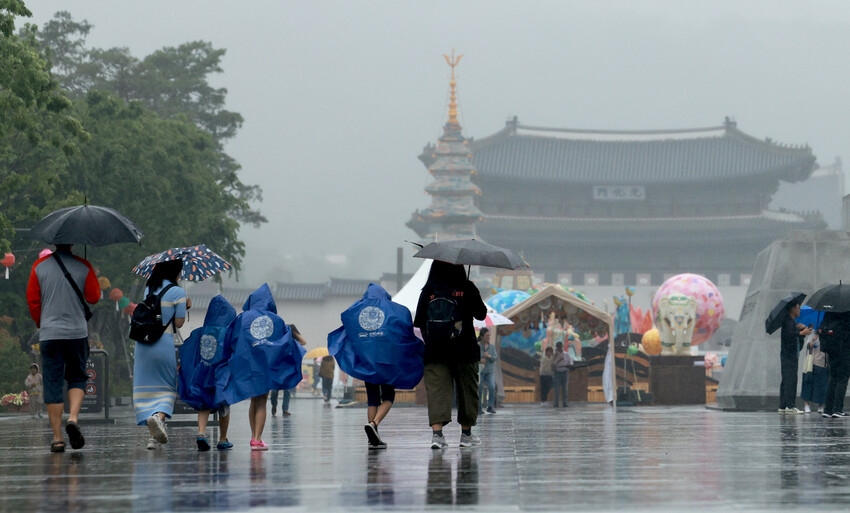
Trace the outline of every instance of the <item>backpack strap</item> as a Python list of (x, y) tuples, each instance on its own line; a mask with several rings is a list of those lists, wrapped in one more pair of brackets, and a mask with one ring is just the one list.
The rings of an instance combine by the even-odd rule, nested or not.
[(86, 321), (88, 321), (93, 315), (88, 305), (84, 299), (84, 297), (76, 282), (74, 281), (66, 267), (56, 252), (51, 253), (58, 264), (67, 280), (71, 285), (74, 291), (81, 303), (83, 308)]
[[(161, 302), (163, 297), (168, 290), (177, 286), (173, 283), (168, 283), (156, 296), (156, 301), (155, 305), (159, 310), (161, 316)], [(176, 325), (172, 324), (176, 316), (176, 308), (175, 313), (165, 326), (165, 330), (167, 331), (169, 325), (173, 325), (172, 326), (173, 333), (177, 333), (176, 329)]]

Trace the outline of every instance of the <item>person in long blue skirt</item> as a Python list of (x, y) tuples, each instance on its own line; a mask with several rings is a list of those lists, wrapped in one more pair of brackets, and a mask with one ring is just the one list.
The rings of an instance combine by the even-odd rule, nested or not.
[(163, 325), (168, 327), (161, 337), (153, 344), (136, 343), (134, 356), (133, 401), (138, 425), (147, 425), (150, 434), (147, 448), (153, 450), (168, 442), (165, 420), (171, 417), (177, 395), (177, 366), (175, 353), (174, 334), (184, 324), (187, 310), (192, 305), (184, 290), (176, 285), (182, 269), (182, 260), (175, 260), (160, 263), (155, 266), (147, 283), (145, 296), (150, 292), (157, 294), (170, 285), (175, 285), (165, 292), (160, 301)]

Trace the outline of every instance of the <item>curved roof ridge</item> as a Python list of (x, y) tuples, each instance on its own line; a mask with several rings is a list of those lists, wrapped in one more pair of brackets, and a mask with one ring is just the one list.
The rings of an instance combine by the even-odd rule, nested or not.
[(543, 127), (519, 124), (516, 126), (517, 130), (523, 130), (545, 132), (584, 134), (627, 135), (653, 135), (678, 134), (725, 131), (726, 127), (723, 125), (707, 127), (674, 129), (655, 129), (633, 130), (582, 129)]

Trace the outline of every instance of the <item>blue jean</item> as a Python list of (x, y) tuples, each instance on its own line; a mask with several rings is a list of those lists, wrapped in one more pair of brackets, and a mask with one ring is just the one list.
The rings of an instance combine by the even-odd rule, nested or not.
[(484, 401), (485, 385), (489, 392), (487, 404), (487, 409), (493, 409), (495, 405), (496, 394), (495, 375), (494, 371), (487, 373), (481, 373), (479, 383), (479, 401), (480, 409), (484, 409)]
[[(291, 389), (286, 389), (288, 390), (283, 390), (283, 397), (281, 403), (281, 411), (285, 412), (289, 410), (290, 401), (291, 397)], [(272, 406), (276, 407), (278, 402), (279, 390), (272, 390), (270, 394), (270, 401)]]

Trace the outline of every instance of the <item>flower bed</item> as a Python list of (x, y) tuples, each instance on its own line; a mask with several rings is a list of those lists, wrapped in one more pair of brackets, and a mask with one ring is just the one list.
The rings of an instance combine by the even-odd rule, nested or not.
[(6, 394), (0, 397), (0, 405), (6, 412), (16, 412), (23, 411), (29, 403), (29, 398), (26, 391), (23, 391), (17, 394)]

